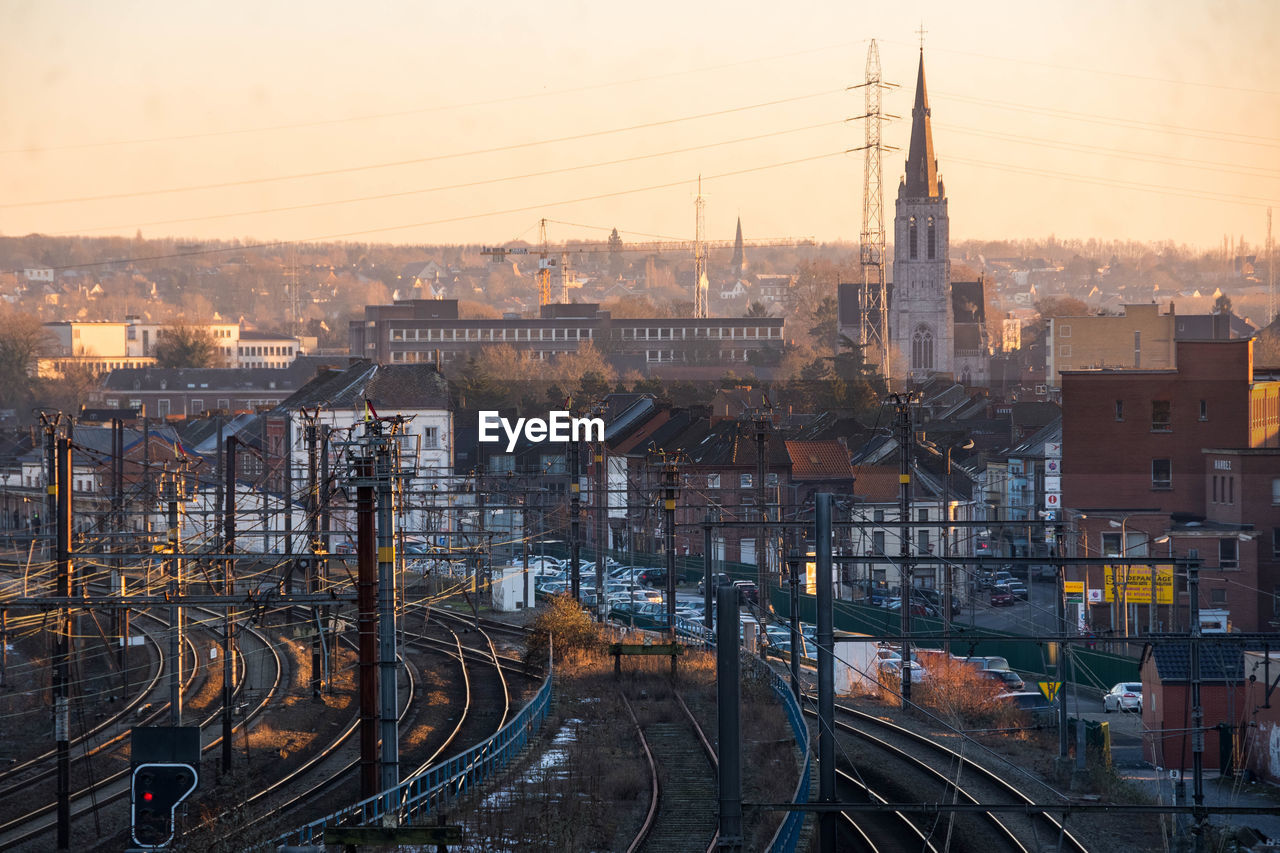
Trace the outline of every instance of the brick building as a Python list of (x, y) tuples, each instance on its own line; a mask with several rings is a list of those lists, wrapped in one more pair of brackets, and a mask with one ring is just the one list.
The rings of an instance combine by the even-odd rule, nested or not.
[[(1176, 342), (1176, 367), (1157, 369), (1104, 369), (1063, 371), (1063, 430), (1062, 497), (1069, 521), (1075, 521), (1074, 547), (1080, 556), (1143, 558), (1162, 563), (1177, 557), (1198, 557), (1202, 566), (1202, 607), (1228, 610), (1233, 628), (1266, 631), (1275, 611), (1274, 594), (1280, 593), (1280, 533), (1273, 532), (1280, 523), (1280, 380), (1254, 371), (1251, 339)], [(1129, 627), (1187, 625), (1185, 590), (1177, 589), (1177, 605), (1130, 613)], [(1095, 603), (1088, 614), (1093, 628), (1100, 631), (1123, 623), (1115, 608)], [(1097, 587), (1100, 568), (1090, 578), (1078, 568), (1073, 575)]]
[(784, 321), (780, 318), (615, 318), (592, 303), (544, 305), (538, 318), (460, 318), (457, 300), (407, 300), (388, 305), (366, 305), (364, 319), (350, 322), (350, 355), (388, 364), (465, 360), (487, 347), (505, 345), (540, 361), (575, 352), (589, 342), (620, 371), (635, 370), (655, 375), (696, 377), (697, 370), (718, 379), (725, 367), (749, 365), (766, 369), (779, 363), (784, 345)]

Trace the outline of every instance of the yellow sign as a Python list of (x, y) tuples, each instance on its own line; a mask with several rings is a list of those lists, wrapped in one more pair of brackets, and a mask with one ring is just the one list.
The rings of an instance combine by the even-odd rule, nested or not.
[(1040, 691), (1045, 698), (1051, 702), (1055, 701), (1061, 686), (1062, 682), (1054, 682), (1042, 681), (1038, 683)]
[(1152, 573), (1154, 568), (1157, 604), (1173, 604), (1174, 571), (1172, 566), (1109, 566), (1104, 566), (1103, 594), (1105, 602), (1123, 601), (1129, 604), (1151, 604)]
[(1064, 593), (1069, 595), (1071, 594), (1084, 595), (1084, 581), (1064, 581), (1063, 586)]

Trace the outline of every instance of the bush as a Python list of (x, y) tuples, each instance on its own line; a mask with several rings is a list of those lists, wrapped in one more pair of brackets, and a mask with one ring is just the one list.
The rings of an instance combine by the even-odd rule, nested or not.
[(571, 659), (596, 651), (601, 645), (602, 641), (597, 628), (589, 616), (569, 594), (551, 596), (544, 611), (537, 616), (530, 626), (524, 656), (526, 663), (544, 666), (548, 657), (548, 651), (553, 650), (557, 660)]

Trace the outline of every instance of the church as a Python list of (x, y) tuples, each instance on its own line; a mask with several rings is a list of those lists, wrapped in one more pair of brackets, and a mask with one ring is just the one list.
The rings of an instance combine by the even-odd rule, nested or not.
[(986, 385), (989, 380), (989, 346), (986, 328), (984, 282), (980, 277), (975, 281), (953, 281), (949, 250), (948, 203), (943, 180), (939, 176), (934, 151), (922, 49), (912, 116), (912, 128), (905, 173), (898, 189), (894, 225), (892, 282), (889, 288), (889, 339), (892, 353), (891, 368), (892, 378), (920, 382), (935, 374), (946, 374), (965, 385)]

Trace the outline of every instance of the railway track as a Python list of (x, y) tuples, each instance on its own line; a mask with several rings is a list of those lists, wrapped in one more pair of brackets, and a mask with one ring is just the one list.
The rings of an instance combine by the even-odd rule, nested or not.
[[(717, 758), (713, 747), (679, 692), (673, 689), (670, 697), (682, 712), (678, 721), (641, 724), (630, 701), (624, 693), (622, 697), (636, 729), (650, 774), (650, 803), (644, 822), (627, 848), (628, 853), (660, 853), (671, 850), (714, 850), (718, 842), (718, 815)], [(666, 698), (655, 696), (640, 701), (657, 702)], [(705, 847), (698, 839), (706, 839)]]
[[(1035, 801), (1022, 789), (976, 761), (943, 744), (891, 722), (844, 705), (837, 705), (836, 731), (843, 786), (865, 801), (905, 803), (1031, 804)], [(1086, 847), (1050, 815), (1018, 812), (977, 812), (929, 814), (924, 810), (907, 814), (896, 812), (892, 822), (881, 814), (864, 812), (845, 813), (840, 821), (850, 843), (864, 850), (899, 850), (904, 824), (909, 824), (914, 838), (908, 849), (921, 850), (921, 842), (943, 849), (984, 851), (1007, 850), (1031, 853), (1047, 846), (1073, 853), (1086, 853)], [(816, 711), (808, 704), (804, 713), (816, 717)]]
[[(121, 709), (70, 741), (73, 760), (81, 760), (87, 755), (94, 755), (123, 738), (129, 733), (116, 731), (121, 726), (143, 725), (155, 720), (167, 710), (167, 684), (164, 688), (164, 701), (160, 703), (160, 694), (157, 690), (164, 672), (164, 650), (150, 631), (140, 631), (153, 655), (149, 655), (149, 679)], [(0, 775), (0, 803), (8, 801), (14, 796), (56, 772), (54, 768), (45, 766), (56, 759), (56, 749), (51, 749), (6, 768)], [(138, 713), (148, 705), (154, 706), (139, 719)]]
[[(129, 771), (128, 767), (109, 774), (72, 794), (70, 803), (73, 835), (76, 831), (78, 821), (95, 815), (102, 805), (130, 796)], [(54, 830), (56, 822), (56, 804), (48, 803), (0, 826), (0, 849), (6, 850), (37, 840), (42, 841), (38, 849), (50, 849), (45, 843)], [(275, 671), (271, 686), (256, 705), (236, 724), (236, 728), (243, 728), (264, 711), (277, 697), (286, 674), (281, 656), (268, 637), (255, 629), (241, 628), (241, 637), (250, 636), (268, 652)], [(221, 707), (201, 719), (198, 724), (202, 730), (211, 728), (213, 723), (221, 719)], [(221, 742), (221, 730), (219, 725), (216, 736), (208, 739), (202, 738), (202, 751), (207, 752)]]

